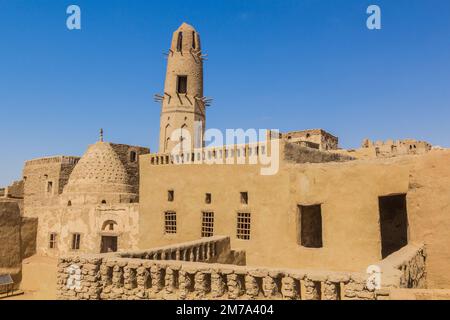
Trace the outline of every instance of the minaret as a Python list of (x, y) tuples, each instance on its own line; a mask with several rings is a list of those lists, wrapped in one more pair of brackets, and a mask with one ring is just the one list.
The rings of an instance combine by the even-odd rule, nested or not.
[[(201, 52), (200, 37), (193, 27), (184, 22), (174, 33), (172, 38), (171, 47), (167, 55), (168, 59), (164, 91), (164, 95), (155, 95), (156, 99), (162, 102), (162, 107), (160, 121), (160, 132), (159, 153), (168, 153), (172, 152), (174, 146), (178, 145), (182, 140), (186, 145), (190, 140), (190, 147), (202, 147), (203, 133), (205, 126), (205, 108), (208, 104), (208, 100), (203, 97), (203, 56)], [(201, 131), (196, 125), (199, 121), (202, 124)], [(171, 139), (171, 135), (176, 130), (175, 139)]]

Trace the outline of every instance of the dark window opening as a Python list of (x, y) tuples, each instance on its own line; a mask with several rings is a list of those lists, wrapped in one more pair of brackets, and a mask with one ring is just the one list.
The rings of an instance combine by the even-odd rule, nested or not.
[(102, 204), (106, 204), (107, 203), (106, 200), (102, 200), (101, 203)]
[(300, 231), (299, 238), (301, 245), (308, 248), (320, 248), (323, 246), (322, 237), (322, 224), (321, 205), (313, 205), (311, 206), (299, 206), (299, 219), (298, 223)]
[(240, 192), (240, 196), (241, 204), (248, 204), (248, 193), (246, 192)]
[(71, 246), (72, 250), (79, 250), (80, 248), (80, 243), (81, 235), (78, 233), (74, 233), (72, 236), (72, 244)]
[(182, 51), (183, 34), (182, 32), (181, 32), (178, 33), (177, 44), (177, 51), (180, 52)]
[(381, 235), (382, 257), (383, 259), (389, 255), (407, 245), (408, 241), (408, 237), (407, 232), (408, 226), (407, 211), (406, 196), (404, 193), (403, 195), (399, 195), (379, 197), (380, 225)]
[(207, 204), (211, 204), (212, 200), (212, 196), (211, 193), (206, 193), (205, 196), (205, 203)]
[(135, 151), (131, 151), (130, 154), (130, 162), (136, 162), (137, 158), (137, 155)]
[(67, 204), (67, 206), (70, 206), (68, 207), (72, 206), (72, 202), (69, 200)]
[(176, 212), (165, 212), (165, 233), (168, 234), (175, 234), (177, 231), (176, 216)]
[(51, 249), (55, 249), (56, 247), (57, 234), (55, 233), (51, 233), (50, 235), (49, 244), (49, 248)]
[(53, 191), (53, 183), (52, 181), (48, 181), (47, 184), (47, 193), (50, 193), (50, 195)]
[(173, 190), (169, 190), (168, 193), (168, 200), (169, 202), (173, 202), (174, 200), (174, 192)]
[(196, 49), (196, 33), (194, 30), (192, 33), (192, 48), (195, 49)]
[(187, 92), (187, 76), (177, 76), (177, 92), (181, 94), (186, 94)]

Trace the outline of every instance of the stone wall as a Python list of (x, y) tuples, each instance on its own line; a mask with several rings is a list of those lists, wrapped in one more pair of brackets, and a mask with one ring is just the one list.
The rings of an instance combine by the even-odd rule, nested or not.
[(325, 151), (330, 150), (334, 150), (338, 149), (338, 138), (325, 131), (321, 129), (311, 129), (313, 130), (308, 130), (294, 131), (280, 134), (282, 135), (280, 136), (288, 142), (309, 142), (318, 145), (318, 149)]
[[(231, 299), (256, 299), (266, 300), (275, 299), (298, 300), (372, 300), (389, 298), (389, 289), (419, 285), (420, 282), (409, 281), (405, 283), (405, 273), (397, 269), (422, 270), (414, 274), (421, 279), (426, 273), (424, 264), (420, 257), (426, 256), (424, 246), (409, 246), (397, 252), (397, 257), (380, 263), (382, 275), (382, 288), (378, 291), (368, 285), (368, 274), (360, 273), (313, 271), (242, 266), (171, 260), (154, 260), (134, 258), (122, 258), (115, 255), (89, 255), (77, 257), (64, 257), (59, 259), (57, 284), (58, 298), (80, 300), (84, 299), (97, 300), (115, 299), (126, 300), (155, 299)], [(404, 261), (398, 265), (397, 260)]]
[(0, 274), (10, 274), (16, 284), (19, 284), (21, 280), (21, 263), (22, 259), (21, 254), (21, 221), (20, 210), (16, 201), (0, 201)]
[(21, 217), (21, 254), (23, 259), (30, 257), (36, 253), (36, 245), (38, 225), (38, 218)]
[(300, 163), (315, 163), (336, 162), (349, 161), (354, 159), (349, 156), (343, 155), (336, 153), (325, 152), (302, 146), (296, 143), (286, 143), (284, 149), (284, 160), (289, 162)]
[[(111, 143), (111, 146), (115, 152), (116, 152), (124, 166), (128, 174), (130, 182), (134, 189), (133, 192), (138, 194), (139, 186), (139, 156), (150, 153), (150, 149), (142, 147), (126, 145), (122, 144), (115, 144)], [(132, 151), (136, 153), (136, 160), (131, 162), (131, 155)]]
[[(24, 188), (24, 193), (25, 215), (27, 215), (30, 208), (47, 205), (52, 202), (54, 197), (62, 193), (64, 186), (67, 184), (70, 174), (75, 166), (79, 159), (78, 157), (71, 157), (59, 156), (57, 157), (53, 157), (31, 160), (26, 162), (23, 170)], [(48, 190), (48, 182), (52, 183), (51, 191)]]

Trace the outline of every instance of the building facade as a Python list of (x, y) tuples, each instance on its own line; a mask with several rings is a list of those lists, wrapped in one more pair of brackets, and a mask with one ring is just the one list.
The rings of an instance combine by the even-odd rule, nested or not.
[(62, 254), (91, 253), (108, 252), (136, 248), (138, 236), (139, 196), (139, 156), (150, 151), (146, 148), (105, 142), (100, 141), (90, 146), (82, 158), (62, 156), (37, 159), (26, 162), (23, 172), (24, 182), (24, 216), (35, 217), (39, 220), (36, 245), (38, 254), (50, 256), (58, 256)]

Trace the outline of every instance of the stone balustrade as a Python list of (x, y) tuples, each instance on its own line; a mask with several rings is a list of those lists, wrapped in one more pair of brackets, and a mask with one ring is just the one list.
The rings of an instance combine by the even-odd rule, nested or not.
[[(369, 275), (365, 273), (310, 271), (291, 269), (280, 269), (173, 260), (158, 260), (138, 258), (125, 258), (114, 255), (103, 254), (60, 258), (58, 266), (57, 288), (60, 299), (92, 299), (96, 300), (111, 299), (131, 300), (142, 299), (231, 299), (251, 299), (262, 300), (275, 299), (298, 300), (369, 300), (384, 299), (390, 295), (387, 289), (376, 290), (368, 285)], [(407, 265), (412, 269), (413, 263), (419, 263), (415, 268), (424, 269), (425, 265), (420, 265), (420, 256), (425, 257), (424, 247), (406, 247), (407, 257), (413, 258), (405, 264), (389, 264), (385, 262), (380, 263), (383, 282), (385, 273), (388, 288), (410, 285), (402, 282), (402, 266)], [(398, 275), (394, 281), (388, 277)]]
[(197, 262), (206, 262), (210, 263), (217, 262), (219, 258), (227, 255), (231, 252), (230, 238), (225, 236), (212, 236), (214, 237), (204, 238), (200, 240), (154, 248), (147, 250), (121, 253), (117, 253), (117, 256), (123, 258), (134, 258), (150, 260), (173, 260)]
[(191, 152), (186, 152), (174, 155), (167, 153), (158, 153), (150, 155), (150, 165), (195, 164), (259, 164), (262, 158), (267, 157), (268, 152), (267, 147), (267, 143), (263, 142), (261, 143), (254, 143), (238, 145), (228, 145), (217, 147), (211, 147), (195, 149)]

